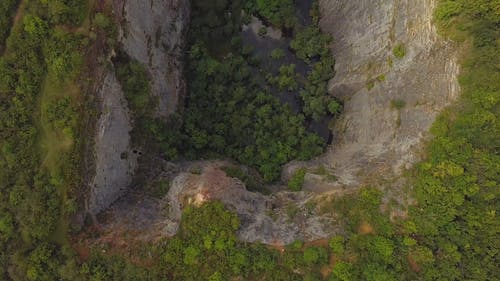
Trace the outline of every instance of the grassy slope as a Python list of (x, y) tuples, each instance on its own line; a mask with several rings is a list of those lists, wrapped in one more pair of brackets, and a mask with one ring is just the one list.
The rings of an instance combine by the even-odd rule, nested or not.
[[(38, 142), (41, 154), (41, 166), (47, 169), (52, 179), (61, 179), (61, 181), (54, 183), (58, 189), (62, 206), (61, 213), (56, 230), (51, 237), (53, 241), (63, 246), (69, 246), (69, 219), (64, 207), (72, 203), (72, 199), (75, 188), (80, 188), (80, 186), (75, 186), (79, 181), (74, 181), (61, 173), (70, 165), (80, 165), (71, 161), (74, 157), (81, 159), (77, 154), (81, 153), (80, 145), (81, 145), (80, 137), (87, 137), (77, 135), (81, 130), (81, 116), (82, 114), (80, 104), (85, 99), (81, 83), (77, 81), (82, 69), (74, 69), (73, 73), (68, 73), (69, 77), (61, 81), (56, 75), (53, 70), (49, 69), (43, 83), (39, 102), (40, 104), (40, 118), (37, 125), (40, 135)], [(46, 111), (51, 104), (63, 99), (68, 99), (70, 108), (77, 109), (77, 111), (70, 111), (70, 114), (75, 114), (75, 116), (65, 116), (74, 119), (66, 129), (54, 128), (47, 116)], [(79, 32), (88, 35), (88, 30), (90, 30), (90, 8), (82, 11), (84, 19), (80, 26), (68, 28), (73, 33)], [(68, 128), (71, 133), (67, 133)]]
[[(58, 178), (62, 168), (67, 164), (63, 155), (71, 152), (75, 141), (73, 136), (64, 133), (62, 130), (53, 128), (45, 115), (42, 109), (41, 114), (40, 121), (38, 125), (40, 134), (39, 142), (42, 159), (41, 165), (47, 169), (52, 178)], [(79, 88), (73, 82), (69, 82), (62, 84), (56, 80), (53, 73), (49, 72), (44, 80), (40, 100), (40, 108), (46, 107), (59, 98), (70, 97), (73, 101), (81, 94)], [(63, 245), (67, 243), (68, 222), (62, 213), (57, 228), (52, 238), (55, 242)], [(63, 205), (64, 205), (68, 197), (67, 193), (68, 185), (63, 183), (57, 185)]]

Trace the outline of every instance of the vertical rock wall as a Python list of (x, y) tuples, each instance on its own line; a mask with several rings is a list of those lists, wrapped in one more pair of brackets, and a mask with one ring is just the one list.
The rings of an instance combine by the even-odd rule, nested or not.
[(87, 211), (94, 215), (106, 208), (124, 193), (131, 181), (133, 173), (137, 164), (137, 160), (135, 154), (131, 152), (130, 141), (130, 132), (132, 128), (126, 100), (121, 87), (115, 75), (114, 71), (109, 71), (106, 75), (102, 86), (98, 93), (100, 107), (97, 111), (100, 113), (96, 129), (94, 153), (95, 153), (95, 175), (90, 184), (90, 195), (87, 208)]
[(122, 19), (122, 25), (120, 31), (120, 40), (126, 53), (133, 58), (144, 64), (152, 78), (152, 94), (158, 98), (158, 106), (155, 110), (158, 116), (165, 117), (179, 109), (179, 102), (183, 98), (185, 90), (185, 83), (183, 79), (183, 39), (188, 25), (190, 9), (189, 0), (126, 0), (115, 8)]
[[(165, 117), (177, 110), (179, 102), (184, 96), (185, 87), (183, 77), (183, 65), (182, 61), (184, 36), (189, 18), (189, 0), (125, 0), (114, 2), (115, 16), (121, 21), (119, 39), (125, 52), (131, 57), (144, 64), (150, 75), (152, 82), (152, 94), (158, 98), (157, 108), (150, 108), (160, 117)], [(94, 147), (95, 171), (90, 183), (90, 194), (87, 201), (87, 211), (94, 215), (107, 208), (125, 193), (131, 182), (137, 166), (137, 155), (133, 153), (130, 135), (134, 123), (132, 119), (122, 90), (113, 70), (105, 75), (103, 84), (98, 93), (99, 114)]]
[[(374, 174), (378, 175), (388, 172), (397, 174), (419, 159), (417, 152), (436, 116), (457, 97), (459, 90), (457, 80), (458, 68), (453, 47), (438, 36), (432, 22), (435, 0), (320, 0), (322, 16), (320, 24), (322, 29), (334, 37), (332, 50), (336, 60), (336, 75), (329, 85), (331, 93), (345, 101), (345, 110), (343, 116), (336, 125), (336, 142), (323, 160), (327, 165), (335, 170), (341, 185), (359, 185), (363, 180)], [(403, 44), (407, 54), (401, 60), (393, 55), (393, 48), (399, 44)], [(318, 191), (327, 190), (330, 186), (315, 186), (311, 184), (309, 189)], [(402, 101), (405, 105), (399, 109), (393, 106), (394, 101)]]

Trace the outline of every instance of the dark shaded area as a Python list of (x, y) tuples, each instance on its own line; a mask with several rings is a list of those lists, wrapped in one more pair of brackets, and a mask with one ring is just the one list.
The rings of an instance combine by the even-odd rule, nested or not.
[(297, 0), (295, 1), (297, 16), (298, 20), (300, 24), (305, 26), (310, 25), (312, 24), (312, 20), (310, 14), (311, 9), (313, 6), (313, 1), (311, 0)]
[[(298, 79), (301, 84), (306, 82), (308, 73), (312, 70), (312, 66), (297, 57), (289, 47), (292, 38), (288, 37), (283, 33), (281, 39), (276, 39), (266, 35), (262, 36), (254, 32), (250, 25), (244, 27), (241, 33), (242, 42), (244, 46), (252, 46), (253, 51), (252, 55), (259, 63), (252, 68), (253, 73), (268, 73), (274, 76), (279, 75), (280, 66), (294, 64), (295, 66), (295, 72), (299, 75)], [(282, 91), (275, 87), (271, 87), (270, 93), (277, 97), (281, 103), (289, 106), (296, 113), (302, 112), (303, 104), (300, 94), (302, 87), (294, 91)], [(327, 116), (317, 121), (310, 119), (305, 120), (308, 131), (315, 133), (321, 137), (326, 143), (330, 144), (333, 137), (329, 126), (332, 116)], [(297, 1), (297, 12), (302, 17), (301, 24), (311, 24), (311, 18), (309, 15), (309, 10), (312, 5), (311, 1)], [(280, 59), (272, 58), (272, 51), (279, 49), (283, 51), (283, 55)], [(264, 86), (268, 85), (265, 80), (261, 79), (260, 84)], [(273, 27), (267, 26), (265, 27), (269, 30)], [(266, 25), (266, 23), (259, 20), (262, 24)]]

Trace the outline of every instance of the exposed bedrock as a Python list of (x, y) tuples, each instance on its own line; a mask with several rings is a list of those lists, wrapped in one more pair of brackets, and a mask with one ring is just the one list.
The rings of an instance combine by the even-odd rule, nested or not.
[[(310, 190), (319, 192), (330, 190), (336, 186), (358, 186), (367, 182), (373, 177), (389, 177), (399, 174), (419, 159), (419, 150), (434, 120), (441, 110), (455, 100), (459, 91), (457, 77), (459, 70), (453, 47), (438, 36), (432, 23), (433, 11), (436, 4), (436, 0), (356, 0), (320, 0), (322, 16), (320, 24), (323, 31), (330, 33), (334, 38), (332, 50), (336, 60), (336, 76), (330, 83), (330, 92), (345, 102), (344, 112), (341, 118), (337, 121), (335, 131), (336, 140), (327, 153), (319, 162), (332, 169), (339, 180), (333, 184), (323, 182), (312, 175), (307, 176), (306, 187)], [(407, 53), (401, 58), (395, 57), (392, 50), (401, 43)]]
[(132, 128), (127, 103), (125, 99), (123, 91), (115, 75), (114, 71), (109, 71), (105, 75), (102, 85), (98, 92), (99, 116), (96, 128), (95, 137), (94, 155), (95, 163), (95, 174), (90, 184), (90, 195), (88, 199), (87, 211), (94, 215), (105, 209), (125, 192), (132, 179), (132, 175), (137, 165), (137, 159), (131, 150), (130, 137), (130, 132)]
[[(153, 109), (158, 117), (165, 117), (177, 110), (180, 101), (184, 95), (185, 87), (183, 77), (182, 51), (184, 35), (189, 18), (189, 0), (154, 0), (148, 1), (126, 0), (114, 2), (115, 15), (120, 22), (120, 29), (119, 39), (125, 52), (131, 57), (144, 64), (150, 74), (152, 86), (152, 95), (158, 98), (157, 108)], [(137, 166), (137, 157), (132, 151), (132, 147), (130, 135), (134, 122), (120, 85), (116, 78), (113, 69), (106, 74), (98, 91), (98, 117), (93, 148), (94, 160), (90, 182), (90, 193), (87, 199), (86, 211), (94, 215), (110, 206), (127, 191)]]
[(154, 240), (175, 235), (181, 222), (182, 210), (189, 205), (197, 206), (209, 201), (220, 201), (231, 211), (237, 214), (242, 222), (238, 234), (239, 238), (244, 241), (279, 245), (288, 244), (296, 240), (316, 240), (326, 237), (337, 229), (333, 228), (331, 216), (320, 215), (312, 202), (313, 198), (310, 193), (279, 192), (268, 196), (246, 190), (244, 183), (235, 178), (228, 177), (221, 168), (231, 164), (224, 161), (201, 161), (183, 165), (176, 166), (177, 172), (173, 177), (168, 194), (162, 199), (146, 198), (139, 194), (131, 194), (121, 199), (109, 209), (106, 217), (110, 218), (110, 222), (104, 225), (102, 230), (104, 234), (102, 240), (107, 240), (111, 237), (118, 237), (133, 234), (133, 239), (144, 240)]
[(159, 99), (156, 111), (158, 116), (165, 117), (176, 111), (179, 107), (179, 103), (184, 96), (186, 87), (183, 77), (183, 51), (184, 35), (187, 30), (190, 9), (189, 0), (124, 0), (115, 9), (122, 21), (119, 39), (126, 53), (146, 66), (152, 80), (152, 94)]

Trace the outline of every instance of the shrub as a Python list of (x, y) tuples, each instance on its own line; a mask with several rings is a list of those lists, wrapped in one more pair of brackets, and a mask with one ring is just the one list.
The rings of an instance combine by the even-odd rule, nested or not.
[(293, 0), (256, 0), (256, 11), (270, 22), (275, 26), (280, 27), (285, 27), (290, 28), (294, 26), (296, 22), (295, 5)]
[(274, 59), (278, 60), (279, 59), (283, 58), (285, 55), (285, 53), (283, 49), (282, 49), (276, 48), (278, 49), (274, 49), (271, 53), (271, 58)]
[(329, 46), (333, 38), (330, 35), (322, 33), (319, 27), (311, 26), (313, 27), (307, 27), (297, 33), (293, 40), (291, 41), (290, 46), (295, 52), (298, 57), (309, 63), (311, 59), (324, 56), (328, 56), (330, 51)]
[(289, 181), (288, 184), (289, 189), (293, 191), (299, 191), (301, 190), (304, 183), (305, 176), (306, 172), (306, 169), (302, 168), (297, 170)]
[(268, 31), (266, 27), (264, 26), (263, 26), (259, 28), (258, 33), (259, 36), (264, 37), (267, 33)]
[(404, 100), (400, 99), (394, 99), (396, 100), (391, 100), (391, 108), (398, 110), (399, 110), (405, 107), (406, 106), (406, 102)]
[(395, 57), (399, 59), (403, 58), (406, 54), (406, 49), (404, 44), (403, 43), (399, 43), (401, 44), (396, 45), (393, 50), (393, 54)]
[(324, 248), (314, 247), (309, 247), (304, 250), (303, 254), (303, 258), (304, 262), (308, 265), (320, 264), (324, 263), (327, 259), (327, 254), (325, 249)]
[(337, 255), (343, 255), (344, 251), (344, 237), (340, 236), (341, 235), (336, 235), (329, 240), (329, 246), (332, 250), (333, 253)]

